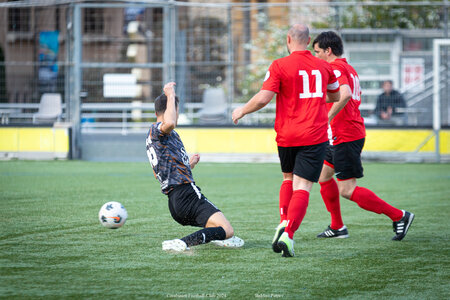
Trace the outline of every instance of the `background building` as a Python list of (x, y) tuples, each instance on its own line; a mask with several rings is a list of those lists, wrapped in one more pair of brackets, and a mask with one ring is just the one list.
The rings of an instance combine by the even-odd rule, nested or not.
[[(296, 1), (199, 1), (135, 2), (113, 1), (1, 1), (0, 3), (0, 102), (3, 123), (22, 125), (31, 123), (43, 93), (58, 93), (62, 95), (63, 111), (61, 120), (67, 122), (75, 132), (74, 141), (83, 133), (108, 132), (144, 132), (150, 122), (155, 120), (152, 100), (162, 92), (163, 83), (172, 80), (177, 81), (177, 93), (181, 100), (182, 117), (179, 122), (186, 125), (231, 125), (230, 113), (234, 107), (260, 89), (262, 79), (272, 60), (287, 55), (285, 44), (286, 31), (291, 23), (302, 22), (310, 25), (312, 37), (325, 30), (336, 30), (343, 38), (345, 45), (345, 55), (359, 73), (363, 94), (361, 110), (368, 126), (380, 125), (373, 114), (377, 97), (381, 92), (381, 82), (392, 79), (395, 88), (403, 94), (407, 104), (403, 111), (402, 126), (431, 128), (433, 121), (433, 40), (448, 38), (448, 4), (444, 1), (435, 1), (427, 3), (399, 2), (395, 4), (372, 2)], [(448, 47), (440, 48), (440, 126), (450, 125)], [(273, 126), (275, 105), (271, 102), (266, 108), (245, 118), (243, 124), (253, 126)]]

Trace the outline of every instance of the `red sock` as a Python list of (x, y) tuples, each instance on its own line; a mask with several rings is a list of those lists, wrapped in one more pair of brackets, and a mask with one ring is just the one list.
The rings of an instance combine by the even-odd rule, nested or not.
[(338, 230), (344, 226), (342, 219), (340, 205), (340, 201), (339, 190), (336, 182), (333, 178), (328, 181), (324, 182), (320, 182), (321, 189), (320, 190), (323, 200), (328, 211), (331, 215), (331, 229)]
[(309, 201), (309, 192), (302, 190), (294, 190), (293, 193), (288, 210), (288, 219), (287, 217), (288, 222), (287, 226), (284, 231), (287, 232), (290, 238), (292, 239), (295, 232), (299, 227), (306, 213), (307, 208)]
[(370, 190), (363, 187), (359, 187), (357, 186), (354, 191), (350, 199), (358, 204), (362, 208), (369, 211), (374, 212), (378, 214), (384, 214), (388, 216), (394, 222), (398, 221), (404, 216), (402, 211), (390, 205), (380, 198), (374, 193)]
[(287, 220), (288, 210), (289, 204), (292, 197), (293, 191), (292, 184), (293, 186), (293, 181), (291, 180), (284, 180), (280, 187), (279, 198), (280, 218), (280, 223), (285, 220)]

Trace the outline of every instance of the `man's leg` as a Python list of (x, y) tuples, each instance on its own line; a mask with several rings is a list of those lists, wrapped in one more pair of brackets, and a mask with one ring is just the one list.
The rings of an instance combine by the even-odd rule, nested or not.
[(281, 168), (283, 177), (283, 181), (280, 188), (279, 195), (279, 201), (280, 223), (282, 223), (287, 219), (288, 208), (292, 197), (293, 189), (293, 170), (295, 165), (295, 161), (297, 150), (296, 148), (288, 147), (278, 147), (278, 153), (280, 160)]
[[(231, 225), (220, 210), (203, 195), (198, 187), (193, 184), (181, 187), (178, 194), (171, 194), (169, 197), (169, 208), (174, 219), (181, 224), (195, 226), (204, 228), (182, 238), (163, 242), (163, 250), (172, 250), (180, 252), (186, 250), (188, 247), (207, 243), (213, 240), (223, 240), (228, 237), (232, 237), (234, 233)], [(182, 210), (177, 206), (181, 201), (184, 205)]]
[(289, 207), (288, 212), (288, 223), (285, 230), (291, 240), (295, 232), (299, 227), (306, 213), (307, 208), (309, 201), (309, 194), (313, 184), (313, 182), (298, 176), (294, 174), (293, 183), (293, 193)]
[(234, 231), (231, 225), (222, 212), (216, 212), (209, 218), (204, 228), (180, 239), (185, 242), (188, 247), (204, 244), (208, 243), (213, 240), (222, 240), (230, 238), (234, 235)]
[(357, 203), (358, 206), (366, 210), (379, 214), (383, 214), (389, 217), (394, 222), (399, 221), (403, 216), (403, 211), (392, 206), (380, 198), (373, 192), (366, 188), (357, 186), (356, 178), (351, 178), (347, 180), (339, 180), (338, 185), (341, 195), (346, 198)]
[(226, 237), (223, 239), (214, 239), (210, 242), (218, 246), (230, 248), (239, 248), (244, 245), (244, 241), (240, 238), (234, 235), (234, 231), (231, 225), (222, 212), (218, 212), (210, 217), (207, 224), (206, 223), (206, 228), (223, 228), (226, 233)]
[(322, 170), (319, 180), (319, 183), (321, 187), (320, 192), (323, 200), (327, 209), (331, 216), (331, 223), (330, 228), (333, 230), (337, 230), (341, 229), (344, 225), (342, 220), (339, 195), (339, 191), (338, 186), (336, 182), (333, 177), (335, 172), (333, 168), (327, 164), (324, 164)]
[(290, 257), (294, 256), (294, 245), (293, 236), (295, 232), (299, 227), (306, 213), (306, 211), (309, 201), (309, 194), (312, 187), (313, 182), (298, 176), (294, 174), (293, 183), (293, 189), (294, 189), (288, 211), (288, 215), (286, 227), (283, 234), (280, 237), (277, 244), (283, 253), (283, 257)]
[(388, 216), (393, 222), (393, 229), (396, 235), (391, 239), (400, 241), (405, 237), (414, 218), (414, 214), (406, 211), (395, 208), (380, 198), (373, 192), (367, 188), (356, 186), (356, 179), (352, 178), (351, 180), (339, 181), (338, 185), (342, 196), (355, 202), (362, 208), (369, 211)]
[(293, 174), (291, 173), (283, 173), (283, 181), (280, 188), (279, 197), (280, 219), (280, 223), (286, 220), (287, 220), (288, 209), (290, 201), (292, 197), (293, 191)]
[(288, 209), (292, 197), (293, 191), (293, 173), (283, 172), (283, 182), (280, 189), (279, 201), (280, 217), (280, 223), (277, 227), (275, 233), (272, 243), (272, 248), (274, 252), (279, 253), (282, 251), (278, 246), (278, 241), (280, 237), (283, 233), (287, 224)]
[(366, 210), (380, 214), (384, 214), (390, 218), (394, 222), (393, 226), (396, 233), (394, 239), (401, 240), (405, 235), (415, 215), (405, 212), (390, 205), (380, 198), (373, 192), (366, 188), (357, 186), (357, 178), (363, 177), (363, 168), (361, 158), (361, 154), (364, 144), (365, 139), (361, 139), (355, 141), (343, 143), (335, 146), (334, 160), (334, 164), (338, 181), (338, 186), (340, 195), (355, 202), (360, 207)]
[(295, 158), (293, 174), (293, 192), (291, 200), (289, 204), (287, 223), (284, 233), (279, 237), (278, 245), (282, 250), (284, 258), (294, 256), (294, 243), (293, 238), (294, 234), (299, 227), (306, 213), (307, 207), (309, 203), (309, 196), (313, 183), (319, 180), (328, 143), (328, 141), (317, 145), (299, 147), (295, 154)]
[(207, 224), (206, 222), (205, 228), (207, 228), (222, 227), (224, 230), (226, 234), (225, 238), (229, 238), (233, 236), (234, 234), (234, 230), (230, 223), (222, 212), (216, 212), (209, 218)]
[(293, 192), (293, 170), (295, 165), (295, 161), (297, 149), (290, 147), (282, 147), (278, 146), (278, 153), (280, 161), (281, 168), (283, 176), (283, 182), (280, 188), (279, 195), (279, 204), (280, 222), (276, 228), (272, 243), (272, 248), (274, 252), (279, 253), (282, 251), (278, 246), (278, 241), (280, 237), (283, 233), (285, 229), (287, 222), (287, 215)]

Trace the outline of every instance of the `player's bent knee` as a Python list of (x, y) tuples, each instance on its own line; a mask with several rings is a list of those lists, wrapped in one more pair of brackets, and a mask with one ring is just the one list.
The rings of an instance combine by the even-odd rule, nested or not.
[(228, 226), (222, 226), (222, 228), (224, 228), (226, 235), (226, 239), (230, 238), (234, 236), (234, 230), (232, 226), (228, 224)]
[(293, 178), (293, 173), (284, 173), (283, 171), (282, 175), (283, 173), (283, 180), (291, 180), (292, 182)]
[(325, 164), (324, 163), (319, 179), (319, 183), (326, 182), (332, 179), (335, 173), (334, 169)]
[(225, 220), (225, 221), (218, 225), (219, 226), (221, 226), (224, 230), (226, 235), (226, 239), (231, 238), (234, 234), (234, 230), (230, 223), (229, 224), (228, 220)]
[(353, 193), (357, 185), (356, 183), (356, 179), (355, 178), (351, 178), (343, 181), (338, 181), (338, 184), (339, 192), (341, 196), (350, 200)]
[(341, 196), (347, 199), (350, 199), (352, 195), (353, 191), (353, 189), (345, 188), (341, 188), (339, 191)]
[(319, 183), (322, 183), (330, 181), (333, 177), (334, 176), (330, 176), (326, 174), (321, 174), (319, 178)]
[(222, 227), (224, 230), (226, 234), (226, 238), (231, 238), (234, 234), (234, 230), (233, 228), (222, 212), (218, 212), (214, 214), (213, 214), (208, 221), (205, 227)]

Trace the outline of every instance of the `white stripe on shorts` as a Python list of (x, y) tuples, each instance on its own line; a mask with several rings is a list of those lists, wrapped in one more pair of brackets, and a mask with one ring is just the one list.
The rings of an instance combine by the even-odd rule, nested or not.
[[(194, 190), (196, 193), (199, 199), (203, 198), (202, 197), (202, 195), (198, 188), (195, 184), (191, 182), (191, 185)], [(205, 197), (204, 196), (205, 201), (207, 201), (209, 203), (215, 208), (219, 210), (216, 206)]]
[(191, 185), (196, 193), (199, 199), (201, 199), (201, 193), (198, 189), (195, 184), (191, 182)]

